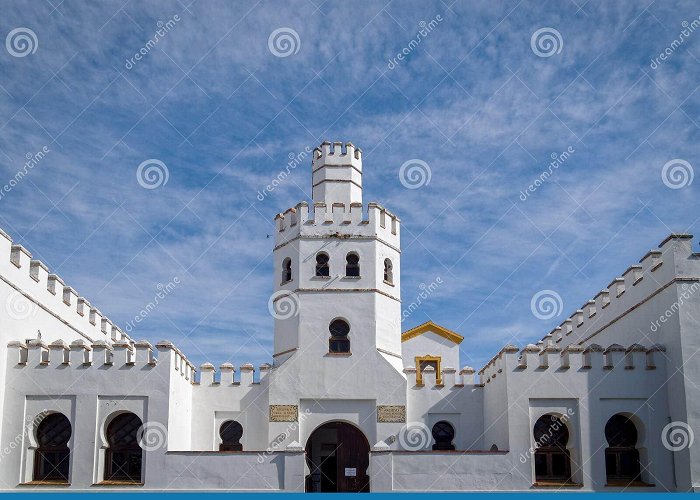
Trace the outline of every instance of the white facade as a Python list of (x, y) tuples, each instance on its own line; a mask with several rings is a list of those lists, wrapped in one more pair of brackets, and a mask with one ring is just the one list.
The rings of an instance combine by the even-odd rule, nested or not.
[[(277, 216), (274, 253), (274, 356), (269, 366), (203, 364), (198, 371), (172, 343), (134, 341), (6, 234), (0, 232), (0, 358), (7, 361), (0, 373), (0, 488), (102, 488), (302, 491), (324, 489), (388, 491), (447, 490), (521, 490), (559, 488), (606, 491), (688, 491), (700, 484), (700, 449), (667, 442), (667, 424), (699, 430), (700, 400), (692, 394), (700, 379), (698, 320), (700, 316), (700, 256), (692, 252), (690, 235), (671, 235), (536, 345), (506, 346), (479, 372), (459, 365), (460, 336), (431, 322), (401, 334), (400, 259), (400, 220), (377, 203), (362, 204), (362, 151), (349, 144), (325, 143), (315, 150), (312, 167), (313, 205), (301, 203)], [(144, 423), (138, 474), (113, 473), (119, 450), (109, 430), (116, 418), (131, 413)], [(539, 418), (557, 414), (569, 438), (547, 458), (532, 432)], [(606, 440), (605, 425), (617, 414), (633, 422), (637, 435), (631, 446), (614, 447)], [(71, 423), (66, 444), (42, 446), (41, 423), (59, 413)], [(638, 457), (638, 476), (606, 473), (606, 450), (611, 457)], [(62, 473), (37, 472), (37, 457), (60, 457), (67, 465)], [(223, 440), (220, 430), (234, 420), (243, 428), (235, 443)], [(430, 431), (452, 427), (454, 436), (437, 444)]]

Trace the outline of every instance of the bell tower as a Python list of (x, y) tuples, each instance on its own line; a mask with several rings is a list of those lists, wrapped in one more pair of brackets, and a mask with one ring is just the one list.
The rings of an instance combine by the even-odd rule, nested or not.
[(306, 362), (321, 368), (327, 363), (333, 371), (369, 353), (384, 357), (401, 372), (403, 368), (401, 358), (400, 253), (399, 219), (377, 203), (370, 203), (364, 208), (362, 200), (362, 151), (351, 144), (324, 142), (312, 152), (312, 205), (303, 202), (277, 215), (274, 255), (274, 292), (269, 305), (275, 320), (274, 345), (274, 365), (279, 366), (294, 357), (303, 357)]

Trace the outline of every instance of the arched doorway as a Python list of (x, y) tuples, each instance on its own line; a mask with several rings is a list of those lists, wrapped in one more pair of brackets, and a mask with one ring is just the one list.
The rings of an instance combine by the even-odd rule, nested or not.
[(369, 444), (363, 433), (358, 428), (351, 424), (343, 422), (329, 422), (317, 428), (308, 439), (306, 446), (306, 457), (310, 472), (306, 479), (306, 492), (369, 492), (369, 478), (367, 474), (369, 463)]

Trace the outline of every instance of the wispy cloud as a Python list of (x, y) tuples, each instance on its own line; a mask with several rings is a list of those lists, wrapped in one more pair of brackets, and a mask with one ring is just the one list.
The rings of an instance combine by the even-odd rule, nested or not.
[[(50, 147), (48, 156), (0, 201), (0, 225), (118, 323), (124, 324), (149, 301), (158, 285), (178, 276), (182, 283), (132, 334), (154, 341), (170, 337), (196, 361), (269, 362), (273, 323), (266, 306), (272, 287), (272, 217), (310, 195), (310, 164), (297, 168), (261, 203), (256, 194), (287, 164), (288, 156), (327, 138), (353, 141), (365, 151), (365, 201), (378, 200), (402, 218), (402, 294), (406, 299), (439, 275), (445, 283), (406, 321), (405, 328), (430, 319), (464, 334), (464, 364), (480, 365), (506, 342), (527, 343), (538, 339), (563, 317), (541, 321), (530, 313), (530, 297), (543, 288), (559, 291), (567, 315), (671, 231), (695, 231), (699, 205), (693, 184), (677, 191), (663, 185), (660, 168), (670, 159), (683, 158), (698, 169), (700, 36), (690, 39), (656, 70), (649, 64), (678, 34), (682, 22), (700, 15), (693, 2), (566, 3), (552, 7), (533, 2), (428, 2), (339, 5), (298, 0), (282, 8), (262, 2), (169, 2), (87, 4), (70, 0), (32, 5), (7, 1), (3, 8), (3, 37), (16, 27), (28, 27), (37, 34), (37, 52), (21, 58), (2, 50), (0, 63), (0, 185), (24, 165), (27, 153)], [(418, 190), (406, 190), (398, 180), (399, 166), (416, 157), (431, 166), (431, 182)], [(142, 189), (135, 176), (138, 165), (154, 157), (168, 166), (169, 182), (155, 190)], [(555, 27), (563, 38), (561, 53), (539, 58), (531, 49), (530, 36), (541, 27)], [(275, 57), (268, 48), (268, 35), (283, 26), (299, 33), (299, 51), (288, 57)], [(545, 169), (553, 154), (572, 146), (576, 152), (523, 203), (518, 196)], [(436, 14), (445, 19), (392, 70), (386, 65)], [(175, 14), (182, 19), (130, 69), (125, 63)]]

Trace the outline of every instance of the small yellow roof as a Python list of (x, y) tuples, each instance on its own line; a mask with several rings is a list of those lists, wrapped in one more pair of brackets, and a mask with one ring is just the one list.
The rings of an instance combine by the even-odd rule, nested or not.
[(459, 344), (463, 341), (464, 337), (455, 332), (438, 325), (431, 321), (425, 323), (402, 333), (401, 341), (404, 342), (427, 332), (432, 332), (440, 336), (457, 344)]

